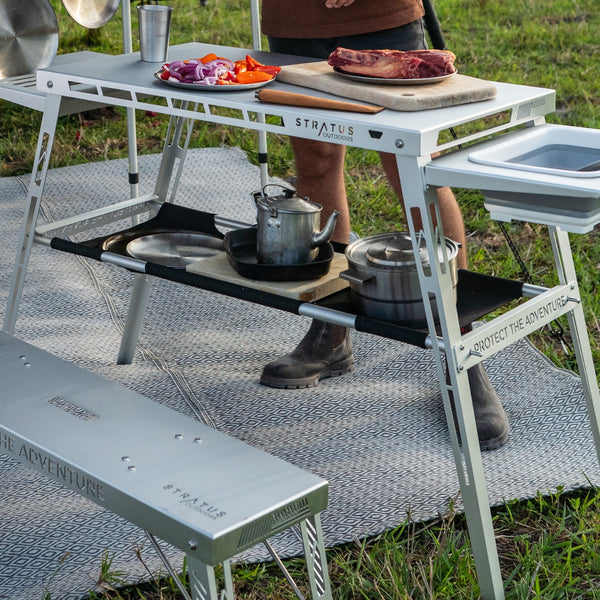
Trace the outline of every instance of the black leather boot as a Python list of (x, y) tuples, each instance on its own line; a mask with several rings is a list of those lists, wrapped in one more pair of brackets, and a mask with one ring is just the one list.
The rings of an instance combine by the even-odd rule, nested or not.
[(313, 320), (310, 328), (295, 350), (271, 362), (264, 367), (260, 380), (261, 384), (272, 387), (286, 389), (297, 389), (315, 386), (320, 379), (342, 375), (352, 370), (354, 361), (349, 328), (331, 324), (321, 321)]
[[(468, 375), (478, 436), (481, 450), (487, 451), (499, 448), (507, 441), (509, 434), (509, 425), (507, 416), (482, 364), (478, 364), (468, 370)], [(451, 402), (454, 400), (450, 391)]]

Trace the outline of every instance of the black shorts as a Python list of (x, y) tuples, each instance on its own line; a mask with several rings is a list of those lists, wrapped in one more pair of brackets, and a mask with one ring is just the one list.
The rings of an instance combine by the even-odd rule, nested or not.
[(333, 38), (285, 38), (269, 37), (269, 48), (273, 52), (325, 59), (338, 47), (343, 47), (355, 50), (384, 49), (392, 49), (405, 51), (409, 50), (426, 49), (427, 45), (423, 20), (419, 19), (403, 26), (371, 33), (337, 37)]

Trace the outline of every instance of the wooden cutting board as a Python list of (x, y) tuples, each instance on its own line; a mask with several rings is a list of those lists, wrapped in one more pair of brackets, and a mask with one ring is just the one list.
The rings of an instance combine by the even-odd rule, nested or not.
[(218, 255), (199, 260), (187, 266), (186, 271), (241, 285), (262, 291), (269, 292), (307, 302), (315, 301), (334, 293), (348, 286), (348, 282), (338, 277), (339, 273), (348, 267), (345, 255), (340, 253), (334, 253), (329, 272), (324, 276), (315, 280), (287, 282), (273, 282), (256, 280), (241, 276), (231, 265), (225, 253), (219, 253)]
[(495, 97), (497, 89), (493, 82), (462, 75), (458, 73), (447, 79), (437, 83), (422, 85), (385, 85), (357, 82), (335, 73), (325, 60), (284, 66), (276, 77), (283, 82), (327, 92), (350, 99), (360, 100), (400, 111), (418, 111), (445, 107), (487, 100)]

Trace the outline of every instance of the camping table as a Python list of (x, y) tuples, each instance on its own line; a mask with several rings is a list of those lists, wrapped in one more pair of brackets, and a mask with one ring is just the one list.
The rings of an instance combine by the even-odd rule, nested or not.
[[(479, 175), (462, 168), (464, 163), (447, 166), (454, 153), (432, 160), (432, 153), (449, 150), (522, 124), (534, 128), (544, 126), (544, 116), (554, 110), (554, 91), (534, 87), (497, 83), (497, 96), (491, 100), (420, 112), (383, 111), (374, 115), (264, 104), (255, 99), (253, 91), (222, 93), (168, 86), (153, 77), (160, 65), (140, 62), (138, 54), (98, 58), (94, 61), (54, 67), (38, 72), (38, 87), (47, 93), (50, 100), (39, 136), (47, 141), (38, 151), (34, 173), (44, 180), (61, 98), (76, 98), (169, 115), (171, 119), (154, 193), (45, 226), (35, 226), (39, 198), (31, 198), (23, 226), (9, 309), (15, 311), (32, 242), (53, 239), (144, 212), (174, 198), (187, 143), (179, 143), (186, 127), (188, 139), (194, 120), (204, 121), (394, 153), (403, 184), (409, 228), (414, 246), (421, 237), (432, 259), (431, 272), (425, 273), (417, 260), (423, 296), (435, 297), (440, 317), (440, 330), (437, 334), (429, 300), (425, 302), (429, 333), (406, 330), (320, 303), (277, 301), (274, 294), (254, 295), (251, 289), (230, 285), (223, 292), (252, 301), (273, 300), (275, 306), (307, 316), (422, 345), (434, 353), (482, 596), (486, 600), (500, 600), (504, 594), (467, 374), (470, 367), (563, 314), (568, 314), (596, 444), (599, 449), (599, 396), (584, 319), (566, 231), (555, 220), (548, 221), (560, 283), (551, 289), (520, 283), (520, 296), (527, 298), (517, 307), (462, 336), (447, 257), (438, 258), (437, 240), (443, 239), (443, 229), (434, 227), (431, 210), (439, 214), (436, 189), (452, 179), (452, 186), (481, 189)], [(147, 273), (222, 292), (210, 278), (182, 275), (123, 256), (105, 252), (93, 257), (140, 272), (122, 346), (126, 355), (137, 335), (147, 293)], [(211, 51), (234, 60), (244, 57), (247, 50), (192, 43), (169, 48), (169, 60), (202, 56)], [(296, 57), (253, 52), (258, 59), (270, 65), (302, 62)], [(275, 81), (272, 88), (330, 97), (326, 94)], [(419, 211), (423, 217), (423, 231), (415, 232), (411, 210)], [(455, 399), (459, 434), (454, 426), (449, 391)], [(450, 383), (445, 382), (443, 353), (449, 369)], [(598, 219), (588, 217), (582, 230), (588, 230)], [(588, 186), (582, 193), (597, 198), (600, 194)], [(492, 180), (489, 189), (505, 189)], [(512, 182), (522, 176), (515, 170)], [(468, 132), (456, 136), (457, 128)], [(577, 196), (577, 190), (565, 194)]]

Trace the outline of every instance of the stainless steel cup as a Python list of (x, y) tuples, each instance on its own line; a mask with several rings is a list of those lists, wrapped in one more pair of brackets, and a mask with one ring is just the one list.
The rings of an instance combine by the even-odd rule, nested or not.
[(160, 5), (142, 5), (137, 7), (138, 15), (138, 19), (141, 61), (162, 63), (167, 60), (167, 55), (169, 43), (171, 14), (173, 7)]

